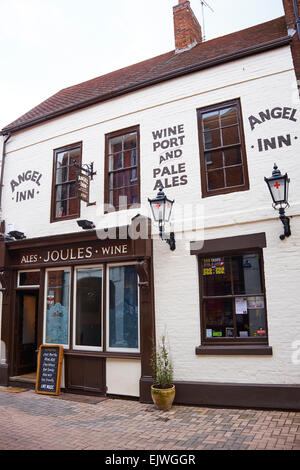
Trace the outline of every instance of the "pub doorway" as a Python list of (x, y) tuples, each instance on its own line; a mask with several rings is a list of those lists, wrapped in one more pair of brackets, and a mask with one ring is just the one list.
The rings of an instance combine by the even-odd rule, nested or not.
[(15, 377), (11, 377), (11, 379), (17, 379), (21, 381), (26, 381), (31, 382), (35, 381), (37, 366), (37, 343), (38, 321), (38, 302), (39, 292), (37, 291), (24, 290), (17, 293), (16, 306), (15, 342), (15, 350), (14, 373)]

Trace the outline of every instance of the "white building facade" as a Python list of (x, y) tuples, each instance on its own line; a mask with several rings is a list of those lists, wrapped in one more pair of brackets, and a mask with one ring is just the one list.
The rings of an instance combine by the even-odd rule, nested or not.
[[(2, 384), (17, 384), (19, 378), (35, 372), (35, 351), (42, 344), (60, 344), (64, 346), (63, 387), (70, 391), (137, 397), (146, 402), (150, 396), (151, 373), (150, 362), (152, 344), (166, 334), (173, 364), (177, 403), (192, 404), (300, 408), (300, 322), (297, 290), (300, 283), (300, 272), (297, 265), (300, 242), (300, 169), (298, 158), (300, 151), (300, 103), (290, 35), (282, 32), (285, 17), (224, 38), (223, 44), (240, 37), (240, 48), (219, 53), (222, 37), (173, 54), (182, 64), (180, 75), (175, 67), (169, 79), (156, 77), (156, 82), (106, 99), (63, 109), (35, 120), (31, 117), (14, 123), (2, 131), (3, 137), (1, 215), (3, 236), (1, 247), (2, 310), (0, 379)], [(286, 213), (290, 219), (291, 236), (280, 239), (284, 228), (272, 203), (264, 178), (271, 176), (274, 164), (290, 177), (289, 206)], [(175, 232), (176, 250), (172, 251), (159, 237), (157, 228), (151, 220), (148, 198), (155, 197), (161, 185), (169, 199), (175, 199), (171, 222), (165, 230)], [(90, 182), (89, 204), (78, 200), (74, 160), (83, 167), (93, 162), (95, 174)], [(131, 237), (136, 219), (149, 233), (143, 240)], [(201, 47), (216, 49), (215, 57), (209, 60), (196, 57)], [(175, 14), (190, 14), (189, 2), (179, 2)], [(92, 221), (95, 227), (85, 231), (76, 224), (78, 220)], [(118, 196), (128, 196), (125, 207), (115, 206)], [(185, 54), (194, 54), (187, 70)], [(253, 36), (253, 44), (243, 44), (243, 39)], [(103, 230), (111, 228), (105, 240)]]

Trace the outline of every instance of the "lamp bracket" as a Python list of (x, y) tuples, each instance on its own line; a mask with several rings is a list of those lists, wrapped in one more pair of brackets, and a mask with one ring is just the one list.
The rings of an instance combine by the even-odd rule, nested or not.
[(162, 222), (160, 222), (159, 225), (160, 238), (166, 242), (168, 245), (169, 243), (170, 249), (171, 251), (175, 251), (176, 249), (175, 235), (174, 232), (171, 232), (169, 237), (166, 236)]
[(280, 235), (280, 237), (279, 237), (282, 241), (286, 238), (290, 236), (291, 236), (290, 222), (290, 218), (285, 215), (285, 209), (281, 207), (279, 210), (279, 217), (284, 227), (284, 234)]

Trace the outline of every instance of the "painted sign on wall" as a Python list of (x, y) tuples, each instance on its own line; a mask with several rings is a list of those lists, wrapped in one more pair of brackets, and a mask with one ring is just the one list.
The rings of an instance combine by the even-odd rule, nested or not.
[(24, 183), (34, 183), (39, 188), (42, 175), (40, 172), (32, 170), (28, 170), (21, 173), (13, 179), (11, 180), (10, 185), (13, 196), (12, 195), (12, 200), (15, 200), (17, 203), (35, 198), (36, 194), (39, 194), (38, 188), (34, 186), (30, 189), (23, 188)]
[[(162, 129), (152, 131), (153, 143), (153, 151), (157, 156), (158, 154), (159, 166), (153, 169), (153, 177), (155, 181), (153, 190), (155, 191), (162, 187), (163, 188), (168, 188), (186, 185), (188, 182), (188, 178), (186, 172), (186, 162), (177, 162), (178, 160), (183, 158), (184, 150), (183, 152), (186, 137), (185, 135), (184, 124), (180, 124)], [(166, 164), (171, 162), (171, 166)]]
[[(294, 108), (288, 107), (278, 107), (280, 106), (258, 112), (257, 115), (252, 115), (248, 118), (251, 129), (252, 132), (260, 127), (263, 124), (268, 121), (276, 120), (280, 120), (289, 121), (294, 123), (298, 122), (297, 115), (298, 110)], [(298, 136), (293, 136), (289, 133), (276, 136), (271, 136), (264, 138), (259, 138), (257, 141), (257, 148), (259, 152), (262, 152), (277, 149), (288, 147), (292, 146), (293, 141), (298, 139)], [(256, 148), (252, 144), (252, 149)]]

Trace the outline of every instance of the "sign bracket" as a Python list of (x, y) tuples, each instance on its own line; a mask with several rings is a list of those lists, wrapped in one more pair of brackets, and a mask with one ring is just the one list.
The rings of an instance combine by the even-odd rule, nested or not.
[(83, 166), (79, 165), (76, 161), (77, 160), (73, 160), (73, 164), (75, 168), (79, 169), (81, 171), (85, 172), (91, 179), (92, 182), (93, 180), (93, 175), (94, 177), (97, 173), (98, 172), (94, 172), (94, 162), (89, 163), (91, 164), (86, 164)]

